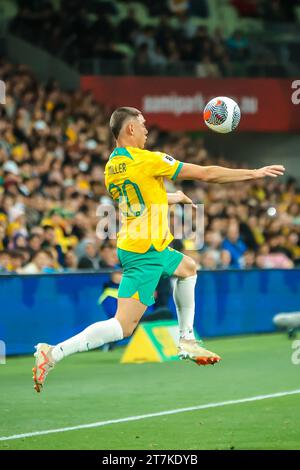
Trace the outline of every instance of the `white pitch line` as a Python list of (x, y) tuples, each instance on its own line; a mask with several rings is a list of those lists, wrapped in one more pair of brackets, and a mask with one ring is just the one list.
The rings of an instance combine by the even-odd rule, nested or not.
[(224, 406), (256, 401), (273, 398), (282, 397), (290, 395), (300, 394), (300, 389), (297, 390), (281, 392), (265, 395), (261, 395), (247, 398), (207, 404), (183, 408), (176, 409), (154, 413), (123, 418), (97, 422), (93, 423), (74, 426), (27, 433), (8, 436), (0, 437), (0, 441), (4, 441), (50, 434), (85, 429), (94, 428), (112, 424), (116, 424), (156, 417), (176, 414), (180, 413)]

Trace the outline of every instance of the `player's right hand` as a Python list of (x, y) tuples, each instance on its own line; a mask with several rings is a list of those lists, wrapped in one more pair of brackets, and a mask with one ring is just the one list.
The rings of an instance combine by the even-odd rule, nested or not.
[(284, 175), (285, 169), (283, 165), (269, 165), (271, 166), (266, 166), (256, 170), (254, 170), (254, 178), (263, 178), (269, 176), (274, 178), (280, 176)]

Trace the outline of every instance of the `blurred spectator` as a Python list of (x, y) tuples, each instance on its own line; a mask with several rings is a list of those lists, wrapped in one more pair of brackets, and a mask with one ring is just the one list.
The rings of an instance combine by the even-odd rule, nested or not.
[(27, 246), (27, 238), (21, 233), (16, 233), (13, 237), (12, 241), (13, 243), (13, 249), (24, 248)]
[(264, 269), (268, 268), (269, 269), (273, 268), (286, 269), (293, 268), (294, 264), (293, 263), (287, 256), (282, 253), (274, 254), (271, 253), (267, 255), (258, 255), (257, 258), (257, 266), (260, 268)]
[(256, 259), (255, 252), (251, 250), (248, 250), (244, 253), (243, 258), (241, 264), (244, 269), (249, 269), (257, 267), (256, 263)]
[(271, 253), (270, 246), (265, 242), (260, 248), (257, 255), (256, 259), (256, 263), (258, 267), (263, 269), (278, 268), (288, 269), (294, 267), (293, 261), (288, 258), (285, 253), (277, 252)]
[(136, 75), (151, 75), (152, 71), (152, 70), (151, 66), (149, 62), (150, 56), (149, 49), (149, 45), (145, 43), (142, 43), (137, 49), (134, 59), (133, 63), (134, 71)]
[(216, 231), (208, 230), (206, 230), (205, 235), (205, 240), (204, 249), (212, 249), (216, 251), (220, 251), (222, 241), (222, 237), (220, 232)]
[(56, 241), (56, 236), (55, 229), (53, 226), (49, 225), (44, 225), (43, 229), (44, 231), (43, 241), (41, 247), (44, 249), (50, 248), (54, 248), (57, 252), (59, 262), (63, 263), (63, 255), (62, 248)]
[(75, 253), (75, 251), (70, 249), (70, 251), (69, 249), (65, 255), (64, 260), (65, 271), (75, 271), (78, 267), (78, 262), (77, 257)]
[(220, 256), (218, 268), (221, 269), (230, 269), (231, 261), (231, 256), (230, 252), (226, 250), (223, 250), (220, 252)]
[(231, 258), (231, 267), (236, 268), (241, 267), (242, 257), (245, 252), (247, 248), (245, 244), (240, 237), (239, 229), (237, 223), (232, 223), (228, 228), (226, 237), (222, 244), (222, 249), (229, 251)]
[(10, 256), (8, 252), (6, 251), (0, 251), (0, 273), (7, 273), (9, 272), (10, 264)]
[(40, 250), (41, 249), (42, 239), (38, 234), (34, 234), (34, 233), (29, 237), (28, 242), (28, 246), (32, 254)]
[(6, 229), (4, 224), (0, 224), (0, 252), (5, 249), (6, 246), (7, 248), (8, 240), (8, 239), (6, 235)]
[(210, 57), (212, 52), (213, 43), (209, 36), (209, 34), (206, 26), (199, 26), (193, 39), (194, 50), (193, 52), (195, 61), (201, 61), (202, 59), (205, 55)]
[(115, 268), (118, 266), (119, 262), (116, 251), (116, 244), (112, 241), (108, 240), (103, 243), (100, 248), (100, 258), (99, 267), (102, 268)]
[(20, 273), (25, 274), (35, 274), (42, 273), (53, 272), (55, 271), (53, 267), (53, 259), (50, 254), (47, 250), (40, 250), (33, 256), (32, 261), (19, 270)]
[(118, 25), (118, 30), (120, 42), (128, 43), (133, 45), (134, 43), (134, 36), (139, 29), (140, 27), (139, 23), (136, 17), (136, 11), (133, 6), (127, 9), (127, 16), (121, 20), (119, 24)]
[(282, 253), (287, 257), (291, 259), (292, 259), (292, 254), (291, 250), (286, 247), (285, 244), (285, 238), (283, 234), (277, 233), (277, 234), (271, 237), (268, 242), (270, 249), (270, 253)]
[(154, 50), (155, 46), (155, 29), (151, 26), (146, 26), (138, 31), (137, 31), (134, 37), (134, 45), (137, 49), (141, 46), (145, 45), (147, 46), (147, 50), (151, 52)]
[(122, 274), (119, 270), (110, 275), (110, 281), (105, 284), (104, 289), (98, 301), (99, 304), (101, 304), (105, 312), (107, 319), (114, 317), (117, 307), (117, 297), (118, 291), (122, 276)]
[(296, 265), (300, 265), (300, 238), (299, 233), (295, 232), (297, 231), (293, 231), (288, 234), (286, 241), (286, 246), (294, 261)]
[(241, 235), (248, 248), (252, 249), (252, 250), (256, 251), (259, 246), (264, 242), (264, 238), (263, 233), (259, 226), (258, 222), (258, 218), (252, 214), (246, 221), (241, 222), (240, 229)]
[(171, 12), (177, 14), (187, 13), (189, 6), (189, 1), (187, 0), (168, 0), (168, 6)]
[(219, 254), (214, 250), (206, 250), (203, 254), (202, 256), (201, 265), (203, 269), (206, 269), (213, 270), (217, 269), (219, 258)]
[(97, 252), (97, 248), (95, 243), (94, 240), (88, 240), (85, 246), (85, 254), (79, 259), (78, 266), (79, 269), (84, 269), (95, 270), (99, 269), (99, 266), (100, 258)]
[(227, 45), (229, 49), (229, 53), (232, 60), (237, 61), (245, 61), (249, 56), (249, 42), (248, 40), (240, 30), (236, 30), (233, 34), (227, 41)]
[(23, 263), (24, 259), (22, 253), (16, 250), (11, 250), (10, 253), (10, 258), (9, 271), (12, 273), (20, 273)]
[(218, 65), (215, 63), (213, 63), (208, 55), (204, 55), (201, 62), (196, 66), (196, 76), (200, 78), (216, 78), (220, 77), (220, 71)]
[(171, 27), (170, 22), (171, 17), (166, 14), (164, 14), (160, 16), (156, 30), (155, 37), (156, 44), (157, 44), (161, 47), (164, 54), (166, 57), (167, 48), (167, 44), (169, 40), (173, 37), (174, 33), (174, 29)]
[(26, 247), (21, 247), (20, 249), (19, 247), (17, 251), (21, 254), (23, 259), (22, 262), (22, 267), (29, 263), (32, 256), (30, 249)]

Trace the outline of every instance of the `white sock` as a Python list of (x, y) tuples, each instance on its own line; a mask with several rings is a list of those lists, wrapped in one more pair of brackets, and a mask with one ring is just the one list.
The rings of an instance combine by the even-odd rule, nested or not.
[(195, 339), (193, 328), (194, 323), (195, 307), (195, 288), (197, 277), (197, 274), (186, 278), (176, 278), (173, 296), (176, 307), (179, 325), (179, 333), (181, 339)]
[(51, 353), (55, 362), (59, 361), (65, 357), (74, 353), (87, 351), (101, 346), (106, 343), (117, 341), (123, 339), (123, 331), (119, 322), (115, 317), (108, 320), (95, 323), (89, 326), (80, 333), (61, 343), (55, 346)]

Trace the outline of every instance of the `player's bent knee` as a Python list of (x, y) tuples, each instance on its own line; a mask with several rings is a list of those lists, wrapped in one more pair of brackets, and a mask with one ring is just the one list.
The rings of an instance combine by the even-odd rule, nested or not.
[(138, 321), (134, 321), (128, 322), (120, 321), (120, 319), (119, 318), (119, 322), (122, 328), (124, 338), (130, 337), (133, 333), (138, 324)]
[(188, 257), (186, 257), (185, 276), (186, 277), (193, 276), (197, 274), (197, 267), (196, 263), (192, 258)]
[(132, 325), (127, 325), (123, 330), (123, 334), (124, 338), (130, 337), (133, 333), (136, 327), (137, 327), (137, 323), (136, 323)]

